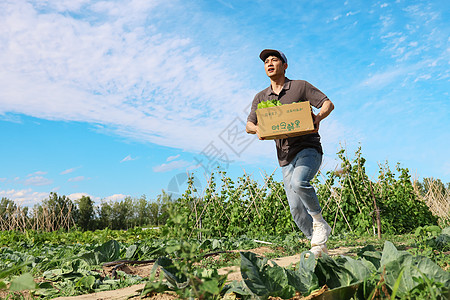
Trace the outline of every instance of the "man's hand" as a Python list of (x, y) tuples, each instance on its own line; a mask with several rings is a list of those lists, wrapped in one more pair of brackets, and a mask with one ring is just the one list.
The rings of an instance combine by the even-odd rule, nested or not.
[(258, 125), (257, 125), (253, 123), (248, 121), (246, 127), (246, 132), (250, 134), (257, 134), (257, 135), (260, 140), (264, 140), (264, 138), (261, 138), (259, 134), (259, 130)]
[(334, 104), (329, 100), (326, 100), (322, 105), (322, 106), (319, 113), (316, 116), (315, 114), (311, 112), (312, 113), (314, 128), (315, 128), (313, 132), (313, 133), (317, 133), (319, 131), (319, 127), (321, 120), (322, 120), (328, 116), (334, 108)]
[(323, 119), (318, 115), (313, 114), (315, 113), (310, 113), (312, 114), (314, 129), (315, 130), (311, 133), (316, 133), (319, 131), (320, 121)]

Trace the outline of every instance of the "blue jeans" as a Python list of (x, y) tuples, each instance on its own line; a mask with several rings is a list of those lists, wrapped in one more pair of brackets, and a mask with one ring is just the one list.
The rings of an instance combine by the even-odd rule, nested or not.
[(318, 198), (314, 189), (310, 182), (314, 177), (318, 171), (322, 161), (322, 155), (315, 148), (307, 148), (300, 151), (288, 165), (282, 167), (283, 180), (291, 214), (295, 223), (308, 239), (311, 239), (313, 230), (313, 220), (311, 216), (320, 213), (321, 209)]

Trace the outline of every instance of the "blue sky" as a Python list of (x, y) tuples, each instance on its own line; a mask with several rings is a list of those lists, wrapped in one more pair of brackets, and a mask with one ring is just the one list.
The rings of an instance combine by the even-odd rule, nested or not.
[(166, 1), (91, 1), (83, 0), (37, 1), (5, 0), (0, 2), (0, 130), (2, 145), (0, 149), (0, 195), (31, 206), (54, 192), (75, 199), (87, 194), (98, 202), (102, 199), (120, 199), (126, 196), (154, 199), (164, 190), (177, 194), (184, 189), (184, 174), (193, 172), (202, 188), (213, 165), (218, 162), (233, 180), (246, 173), (259, 181), (266, 172), (281, 180), (273, 141), (260, 141), (244, 132), (244, 126), (252, 97), (270, 84), (258, 56), (263, 48), (281, 49), (288, 58), (287, 76), (292, 79), (305, 79), (321, 90), (336, 104), (333, 113), (321, 123), (320, 131), (325, 153), (322, 170), (335, 169), (336, 153), (343, 144), (351, 156), (359, 145), (367, 162), (367, 174), (375, 180), (380, 164), (387, 162), (393, 168), (397, 162), (409, 169), (414, 178), (434, 177), (450, 183), (449, 68), (449, 7), (447, 1)]

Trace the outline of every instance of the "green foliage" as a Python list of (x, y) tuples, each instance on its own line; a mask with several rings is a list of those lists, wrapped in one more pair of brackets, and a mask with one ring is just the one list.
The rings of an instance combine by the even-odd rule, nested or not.
[(96, 206), (90, 197), (84, 196), (75, 201), (65, 196), (60, 196), (54, 192), (50, 193), (49, 197), (33, 207), (30, 214), (28, 207), (21, 207), (13, 201), (7, 198), (2, 198), (0, 202), (0, 230), (16, 230), (25, 231), (31, 229), (43, 231), (56, 231), (61, 229), (68, 230), (78, 227), (83, 230), (90, 230), (110, 228), (111, 229), (129, 229), (138, 226), (158, 226), (164, 224), (168, 218), (167, 208), (172, 198), (162, 190), (162, 194), (158, 196), (156, 200), (152, 201), (147, 200), (144, 195), (137, 199), (129, 197), (116, 201), (109, 201), (103, 200), (100, 205)]
[(317, 176), (315, 182), (318, 195), (323, 211), (324, 218), (329, 222), (336, 232), (342, 232), (353, 231), (356, 233), (369, 233), (373, 224), (374, 212), (373, 198), (370, 188), (370, 183), (365, 171), (365, 160), (361, 154), (361, 149), (358, 149), (353, 160), (347, 158), (343, 148), (337, 153), (341, 163), (341, 168), (340, 172), (332, 171), (327, 172), (327, 178), (323, 184), (319, 183)]
[[(272, 240), (274, 248), (284, 247), (285, 251), (301, 252), (298, 265), (284, 268), (252, 253), (243, 251), (240, 255), (241, 272), (244, 279), (241, 283), (231, 283), (225, 286), (226, 275), (219, 275), (217, 268), (223, 265), (205, 263), (204, 253), (229, 249), (251, 249), (262, 245), (252, 239), (242, 236), (238, 238), (180, 239), (170, 239), (158, 237), (155, 231), (137, 228), (127, 231), (103, 230), (94, 232), (88, 231), (20, 232), (0, 232), (0, 241), (4, 246), (0, 250), (0, 288), (6, 289), (9, 285), (14, 289), (31, 289), (34, 295), (44, 298), (54, 298), (60, 296), (68, 296), (115, 289), (148, 280), (142, 295), (170, 290), (177, 292), (181, 298), (216, 299), (232, 294), (243, 299), (264, 299), (273, 296), (289, 299), (299, 292), (303, 296), (309, 295), (325, 285), (331, 289), (322, 295), (339, 299), (361, 299), (382, 298), (387, 293), (403, 299), (423, 299), (425, 295), (433, 295), (432, 299), (446, 299), (450, 286), (450, 274), (442, 270), (432, 259), (417, 255), (425, 253), (420, 251), (398, 251), (391, 242), (385, 242), (383, 251), (378, 251), (372, 246), (363, 247), (356, 258), (344, 256), (334, 258), (324, 255), (316, 261), (313, 256), (306, 257), (307, 252), (300, 248), (297, 234), (266, 236), (264, 240)], [(105, 277), (97, 271), (103, 263), (122, 259), (158, 259), (155, 268), (162, 267), (161, 277), (146, 279), (117, 271), (117, 278)], [(417, 250), (423, 242), (435, 252), (448, 251), (448, 235), (450, 228), (421, 227), (416, 230)], [(32, 282), (33, 278), (43, 278), (37, 286)], [(426, 235), (422, 243), (418, 238)], [(234, 255), (227, 258), (237, 260)]]
[[(119, 259), (125, 247), (113, 239), (102, 244), (84, 245), (77, 244), (73, 245), (51, 245), (47, 243), (30, 245), (24, 243), (15, 250), (5, 247), (0, 249), (0, 271), (0, 278), (9, 278), (9, 291), (33, 290), (34, 295), (44, 297), (67, 296), (87, 293), (97, 291), (114, 289), (124, 286), (138, 283), (142, 281), (142, 277), (129, 275), (118, 271), (118, 278), (103, 277), (100, 273), (95, 271), (102, 263)], [(43, 277), (44, 281), (36, 285), (33, 280), (33, 276)], [(6, 287), (4, 281), (0, 286)], [(28, 249), (27, 253), (23, 253), (24, 249)]]
[(249, 252), (241, 252), (241, 272), (244, 283), (249, 290), (260, 299), (266, 299), (270, 296), (286, 299), (292, 298), (295, 294), (295, 285), (302, 289), (304, 285), (301, 281), (301, 278), (294, 276), (297, 274), (293, 272), (287, 272), (287, 270), (275, 264), (273, 266), (268, 264), (268, 260), (265, 258), (259, 258), (256, 254)]
[(71, 199), (65, 196), (59, 196), (57, 193), (51, 192), (48, 198), (43, 200), (41, 204), (36, 204), (33, 209), (34, 218), (33, 219), (34, 224), (31, 225), (31, 228), (38, 228), (43, 229), (47, 231), (53, 231), (61, 229), (69, 229), (75, 225), (74, 218), (77, 214), (77, 208)]
[(320, 202), (323, 208), (323, 214), (335, 231), (340, 232), (351, 231), (358, 234), (376, 232), (377, 224), (377, 208), (380, 215), (381, 230), (382, 234), (400, 234), (413, 231), (417, 226), (436, 225), (438, 219), (424, 202), (420, 200), (414, 190), (408, 168), (402, 168), (397, 164), (396, 169), (398, 175), (391, 171), (388, 165), (380, 166), (378, 181), (373, 183), (365, 173), (365, 161), (359, 148), (356, 152), (353, 160), (347, 159), (344, 148), (338, 152), (338, 156), (341, 161), (341, 169), (337, 171), (329, 171), (324, 183), (320, 183), (317, 177), (315, 181)]
[(258, 109), (263, 108), (272, 107), (276, 106), (280, 106), (282, 105), (280, 101), (276, 99), (272, 99), (272, 100), (263, 101), (257, 104), (259, 105), (257, 107)]
[(81, 198), (76, 201), (76, 203), (78, 207), (78, 211), (76, 220), (77, 226), (83, 230), (93, 230), (95, 227), (94, 221), (95, 215), (94, 201), (88, 196), (82, 196)]
[[(275, 181), (272, 176), (266, 176), (265, 183), (261, 188), (257, 182), (246, 175), (238, 178), (236, 183), (226, 176), (226, 172), (218, 171), (218, 173), (212, 173), (202, 198), (195, 196), (197, 192), (193, 184), (194, 179), (191, 175), (188, 180), (188, 186), (184, 194), (170, 206), (170, 214), (176, 216), (176, 221), (168, 219), (163, 231), (169, 236), (181, 236), (185, 238), (196, 236), (204, 238), (213, 237), (224, 237), (246, 235), (256, 237), (262, 234), (269, 235), (285, 234), (294, 231), (293, 224), (282, 183)], [(220, 176), (220, 186), (216, 181), (216, 176)]]
[(234, 283), (224, 289), (228, 293), (233, 293), (244, 299), (266, 299), (270, 296), (286, 299), (292, 298), (296, 291), (305, 296), (325, 285), (331, 289), (320, 295), (320, 299), (372, 299), (377, 296), (385, 295), (389, 298), (396, 295), (403, 299), (424, 299), (420, 296), (433, 295), (432, 299), (445, 299), (449, 292), (450, 286), (450, 275), (426, 257), (415, 256), (405, 251), (398, 251), (392, 243), (386, 242), (382, 252), (376, 251), (372, 246), (368, 246), (361, 250), (356, 260), (346, 256), (333, 259), (325, 254), (316, 261), (313, 256), (305, 259), (306, 252), (302, 253), (299, 265), (295, 271), (277, 266), (268, 264), (267, 259), (259, 257), (252, 253), (241, 253), (241, 271), (245, 285)]
[[(378, 182), (374, 182), (369, 179), (365, 170), (365, 161), (359, 147), (353, 159), (347, 158), (345, 150), (341, 149), (338, 153), (342, 168), (337, 171), (328, 171), (323, 181), (319, 181), (318, 176), (313, 180), (325, 218), (334, 229), (334, 233), (351, 232), (355, 234), (367, 234), (376, 233), (378, 225), (377, 219), (379, 214), (380, 232), (384, 234), (399, 234), (411, 232), (418, 226), (436, 225), (438, 219), (418, 196), (413, 187), (408, 169), (396, 166), (397, 175), (389, 169), (389, 165), (380, 166)], [(220, 170), (209, 178), (207, 187), (202, 194), (195, 189), (193, 176), (189, 177), (188, 186), (184, 194), (169, 205), (170, 214), (176, 215), (177, 222), (168, 219), (164, 231), (169, 236), (181, 235), (185, 238), (191, 238), (195, 236), (199, 238), (237, 236), (245, 234), (256, 238), (263, 233), (267, 235), (279, 235), (299, 231), (292, 220), (282, 181), (276, 182), (271, 175), (265, 177), (263, 186), (246, 174), (235, 181), (226, 176), (226, 172)]]
[(15, 212), (17, 208), (17, 206), (14, 201), (4, 197), (2, 197), (0, 203), (0, 219), (1, 217), (2, 221), (7, 222), (11, 219), (12, 216)]
[(159, 258), (155, 263), (153, 270), (156, 271), (156, 268), (161, 267), (166, 281), (160, 280), (156, 282), (152, 282), (147, 283), (141, 295), (146, 295), (150, 293), (170, 290), (174, 291), (183, 299), (219, 299), (221, 291), (227, 276), (225, 275), (219, 275), (217, 269), (207, 269), (195, 267), (203, 259), (198, 254), (198, 245), (181, 239), (178, 243), (166, 248), (167, 255), (175, 258), (172, 259), (165, 256)]
[(419, 226), (415, 231), (414, 235), (415, 237), (415, 247), (409, 251), (415, 254), (425, 256), (429, 258), (438, 264), (443, 267), (450, 265), (450, 258), (443, 253), (450, 251), (450, 226), (443, 229), (437, 226)]
[[(155, 200), (147, 200), (144, 195), (137, 199), (129, 197), (115, 201), (103, 201), (96, 207), (90, 197), (84, 196), (74, 202), (67, 197), (52, 193), (28, 213), (28, 208), (22, 208), (7, 198), (2, 198), (0, 202), (0, 230), (27, 230), (32, 229), (44, 231), (67, 230), (77, 227), (83, 230), (108, 229), (129, 229), (138, 226), (165, 226), (165, 231), (169, 237), (174, 237), (183, 232), (183, 238), (193, 238), (224, 237), (245, 235), (256, 237), (263, 234), (277, 236), (299, 231), (292, 220), (282, 182), (273, 179), (273, 175), (266, 175), (262, 185), (247, 174), (234, 180), (226, 176), (226, 172), (219, 171), (211, 174), (205, 191), (196, 191), (194, 183), (194, 176), (189, 176), (187, 189), (179, 199), (173, 199), (163, 191)], [(376, 233), (378, 213), (381, 225), (380, 231), (384, 234), (398, 234), (410, 232), (418, 226), (436, 225), (438, 218), (441, 226), (446, 224), (450, 217), (445, 211), (448, 206), (449, 184), (445, 186), (440, 180), (427, 178), (421, 183), (416, 181), (412, 184), (409, 170), (397, 164), (394, 173), (387, 164), (381, 165), (377, 182), (370, 180), (365, 171), (365, 161), (359, 147), (353, 159), (349, 159), (343, 148), (337, 154), (342, 164), (339, 170), (329, 171), (325, 174), (320, 173), (312, 182), (316, 189), (323, 210), (323, 214), (334, 230), (333, 234), (352, 232), (356, 234)], [(439, 200), (432, 204), (433, 212), (427, 207), (428, 200), (434, 197)], [(170, 213), (180, 218), (181, 222), (174, 223), (169, 218)]]
[(380, 199), (380, 208), (383, 216), (382, 219), (383, 232), (395, 234), (410, 232), (414, 230), (417, 226), (437, 225), (438, 218), (434, 216), (426, 204), (419, 200), (418, 196), (414, 191), (408, 169), (402, 168), (397, 164), (396, 169), (399, 174), (397, 179), (392, 171), (387, 166), (380, 169), (379, 178), (379, 188), (377, 192)]
[(172, 201), (169, 195), (163, 191), (162, 195), (159, 195), (155, 201), (148, 201), (144, 195), (137, 199), (135, 199), (128, 197), (122, 200), (112, 201), (102, 201), (100, 205), (97, 208), (97, 228), (101, 229), (108, 228), (115, 230), (132, 228), (138, 226), (158, 226), (164, 224), (167, 219), (167, 208)]

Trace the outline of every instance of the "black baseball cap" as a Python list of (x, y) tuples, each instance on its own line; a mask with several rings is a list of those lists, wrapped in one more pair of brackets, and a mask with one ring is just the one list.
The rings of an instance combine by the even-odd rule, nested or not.
[(282, 62), (287, 63), (287, 59), (283, 52), (282, 52), (278, 50), (270, 49), (266, 49), (262, 51), (259, 56), (262, 61), (264, 62), (267, 58), (268, 57), (272, 55), (275, 56), (279, 57), (284, 61)]

